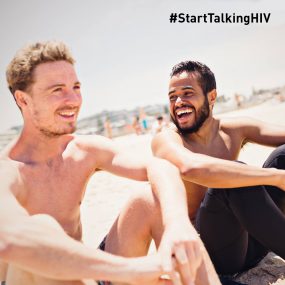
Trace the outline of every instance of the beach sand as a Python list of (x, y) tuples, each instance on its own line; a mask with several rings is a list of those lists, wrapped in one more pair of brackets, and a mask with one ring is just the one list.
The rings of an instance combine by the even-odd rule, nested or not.
[[(91, 247), (96, 248), (107, 233), (127, 200), (133, 192), (142, 189), (149, 187), (148, 183), (142, 182), (138, 182), (112, 175), (101, 170), (93, 176), (89, 182), (84, 200), (82, 204), (82, 215), (84, 234), (84, 243)], [(274, 99), (260, 105), (247, 109), (243, 109), (220, 115), (218, 117), (237, 116), (248, 116), (280, 125), (285, 125), (284, 112), (285, 114), (285, 103), (281, 103)], [(284, 260), (279, 259), (275, 262), (274, 255), (267, 258), (270, 264), (265, 264), (263, 268), (258, 268), (256, 273), (252, 273), (248, 272), (245, 276), (240, 277), (240, 281), (247, 281), (247, 284), (253, 285), (257, 284), (261, 285), (270, 284), (277, 281), (278, 278), (282, 278), (275, 284), (285, 284), (285, 264)], [(150, 143), (152, 138), (149, 134), (138, 136), (134, 134), (114, 139), (120, 146), (123, 149), (132, 151), (139, 155), (151, 155)], [(252, 165), (261, 166), (266, 158), (272, 150), (272, 148), (250, 144), (247, 144), (241, 152), (239, 159), (240, 160)]]

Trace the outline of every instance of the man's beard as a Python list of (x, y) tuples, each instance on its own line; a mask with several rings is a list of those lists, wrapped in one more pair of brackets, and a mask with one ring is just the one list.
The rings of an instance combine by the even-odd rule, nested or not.
[(59, 137), (63, 135), (70, 134), (74, 133), (76, 131), (76, 127), (75, 125), (71, 127), (67, 130), (51, 130), (47, 128), (39, 128), (40, 132), (47, 137), (52, 138), (54, 138)]
[(74, 133), (76, 130), (76, 122), (70, 122), (65, 126), (56, 126), (56, 123), (44, 124), (43, 122), (44, 120), (40, 115), (39, 111), (35, 110), (33, 115), (35, 123), (36, 128), (45, 136), (49, 138), (54, 138), (59, 137), (63, 135), (70, 134)]
[(209, 116), (210, 110), (209, 106), (208, 99), (206, 96), (203, 104), (201, 108), (196, 112), (196, 109), (195, 111), (196, 115), (196, 119), (192, 126), (183, 128), (181, 127), (180, 126), (176, 119), (171, 115), (170, 114), (171, 120), (176, 126), (179, 132), (183, 135), (191, 134), (196, 132), (201, 128), (203, 124)]

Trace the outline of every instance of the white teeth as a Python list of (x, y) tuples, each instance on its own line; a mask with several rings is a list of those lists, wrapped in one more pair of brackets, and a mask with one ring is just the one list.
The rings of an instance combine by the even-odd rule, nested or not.
[(179, 110), (176, 112), (178, 116), (179, 115), (180, 117), (180, 115), (185, 114), (189, 114), (193, 112), (193, 110), (191, 109), (186, 109), (182, 110)]
[(72, 116), (76, 113), (74, 111), (70, 112), (72, 111), (66, 111), (64, 112), (60, 112), (59, 114), (63, 116)]

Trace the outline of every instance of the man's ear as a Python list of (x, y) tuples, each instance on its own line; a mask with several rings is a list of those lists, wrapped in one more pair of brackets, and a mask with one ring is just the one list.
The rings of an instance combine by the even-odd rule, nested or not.
[(216, 101), (217, 94), (216, 89), (214, 89), (209, 92), (207, 94), (209, 105), (213, 107)]
[(19, 90), (16, 90), (14, 94), (14, 97), (17, 104), (20, 108), (21, 109), (27, 105), (27, 98), (28, 94), (23, 91)]

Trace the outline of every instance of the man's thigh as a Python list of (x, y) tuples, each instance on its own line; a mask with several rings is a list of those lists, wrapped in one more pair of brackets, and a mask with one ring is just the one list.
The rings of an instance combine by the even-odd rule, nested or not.
[(197, 215), (196, 224), (197, 229), (202, 239), (218, 273), (223, 274), (232, 274), (241, 271), (245, 263), (248, 244), (248, 234), (242, 226), (229, 207), (225, 190), (221, 189), (209, 189), (206, 194)]
[[(284, 169), (285, 171), (285, 145), (284, 145), (277, 147), (269, 156), (262, 167), (266, 168), (269, 168)], [(272, 199), (282, 212), (285, 214), (285, 191), (278, 188), (279, 187), (265, 185), (265, 187)]]

